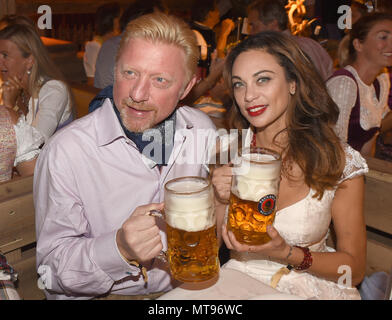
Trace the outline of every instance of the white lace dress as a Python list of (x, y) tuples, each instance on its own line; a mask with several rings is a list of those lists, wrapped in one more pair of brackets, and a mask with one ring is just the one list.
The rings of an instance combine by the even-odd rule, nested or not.
[[(332, 252), (336, 250), (327, 246), (326, 242), (329, 232), (329, 228), (331, 221), (331, 208), (335, 190), (325, 191), (323, 198), (320, 200), (311, 197), (316, 192), (310, 188), (309, 194), (303, 199), (284, 209), (277, 211), (275, 219), (274, 226), (289, 245), (296, 245), (304, 247), (309, 247), (310, 251), (317, 252)], [(277, 288), (281, 292), (302, 297), (308, 299), (361, 299), (357, 289), (344, 286), (331, 281), (325, 280), (305, 272), (296, 272), (292, 270), (289, 274), (282, 277), (279, 282)], [(231, 259), (222, 267), (238, 270), (268, 285), (270, 284), (271, 278), (279, 269), (285, 265), (271, 261), (266, 257), (257, 253), (239, 252), (231, 251)], [(344, 146), (346, 154), (346, 163), (342, 178), (339, 183), (356, 176), (365, 174), (368, 170), (366, 162), (359, 153), (346, 144)], [(246, 140), (251, 138), (249, 134)]]

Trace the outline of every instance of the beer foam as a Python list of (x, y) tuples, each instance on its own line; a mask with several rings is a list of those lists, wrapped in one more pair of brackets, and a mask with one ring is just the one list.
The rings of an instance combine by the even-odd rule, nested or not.
[(257, 202), (264, 196), (270, 194), (277, 195), (278, 191), (278, 181), (274, 180), (250, 180), (246, 177), (238, 176), (237, 179), (237, 184), (234, 188), (233, 192), (241, 199), (246, 200)]
[(170, 183), (170, 187), (169, 190), (176, 192), (197, 192), (201, 190), (206, 187), (208, 183), (203, 181), (187, 180), (181, 180), (179, 181), (172, 181), (174, 182)]
[[(274, 156), (266, 154), (252, 154), (247, 154), (243, 155), (240, 167), (235, 167), (233, 172), (236, 176), (236, 184), (233, 185), (233, 193), (237, 195), (240, 199), (258, 202), (263, 196), (270, 194), (277, 195), (279, 186), (280, 172), (280, 162), (276, 160)], [(252, 163), (248, 161), (259, 161), (263, 162), (262, 164)]]
[[(171, 194), (167, 197), (165, 197), (165, 218), (167, 223), (174, 228), (192, 232), (205, 230), (211, 227), (215, 224), (214, 202), (212, 190), (213, 189), (209, 188), (200, 193), (190, 194)], [(209, 185), (207, 182), (197, 181), (188, 181), (183, 181), (174, 182), (170, 186), (170, 190), (177, 192), (197, 192)]]
[(193, 232), (205, 230), (211, 227), (215, 224), (214, 216), (213, 207), (211, 207), (205, 210), (196, 212), (186, 211), (181, 211), (165, 210), (166, 214), (166, 221), (171, 227), (190, 232)]
[(252, 161), (265, 161), (265, 162), (277, 160), (276, 159), (273, 155), (267, 154), (251, 153), (249, 154), (243, 154), (245, 155), (241, 156), (247, 160)]

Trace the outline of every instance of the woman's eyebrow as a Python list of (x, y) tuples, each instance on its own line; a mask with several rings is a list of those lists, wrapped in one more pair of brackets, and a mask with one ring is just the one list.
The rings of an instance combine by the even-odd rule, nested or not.
[(259, 71), (253, 74), (253, 77), (255, 77), (263, 73), (276, 73), (270, 70), (262, 70), (260, 71)]

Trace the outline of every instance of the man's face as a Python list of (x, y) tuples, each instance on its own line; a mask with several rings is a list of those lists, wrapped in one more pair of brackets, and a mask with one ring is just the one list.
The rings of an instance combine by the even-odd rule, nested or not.
[(158, 42), (156, 43), (142, 39), (136, 38), (130, 39), (124, 47), (116, 65), (115, 80), (113, 89), (114, 101), (120, 113), (123, 124), (129, 130), (133, 132), (142, 132), (158, 124), (167, 118), (175, 109), (179, 100), (185, 97), (195, 82), (191, 81), (185, 86), (186, 74), (185, 54), (182, 49), (174, 45), (166, 44)]
[(259, 32), (271, 30), (271, 29), (268, 25), (264, 24), (260, 19), (259, 21), (259, 14), (257, 10), (253, 9), (248, 12), (248, 31), (251, 35), (259, 33)]

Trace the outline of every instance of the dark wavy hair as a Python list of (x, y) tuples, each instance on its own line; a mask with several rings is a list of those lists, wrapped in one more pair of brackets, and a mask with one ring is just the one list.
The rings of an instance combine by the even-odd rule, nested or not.
[(373, 27), (375, 25), (379, 22), (387, 20), (392, 21), (392, 15), (388, 13), (382, 12), (376, 12), (367, 14), (358, 19), (353, 25), (350, 31), (349, 35), (348, 56), (348, 63), (350, 64), (354, 62), (357, 58), (357, 54), (353, 44), (353, 40), (357, 39), (361, 42), (365, 41), (370, 31)]
[(268, 31), (250, 36), (235, 47), (226, 58), (224, 77), (234, 101), (229, 116), (229, 128), (246, 129), (251, 125), (241, 114), (234, 98), (232, 84), (232, 67), (237, 57), (242, 53), (251, 50), (262, 50), (274, 56), (277, 62), (284, 70), (287, 82), (296, 81), (296, 92), (292, 97), (288, 108), (286, 128), (277, 134), (274, 139), (274, 143), (278, 145), (275, 141), (280, 134), (287, 133), (288, 145), (284, 147), (285, 154), (283, 172), (289, 179), (290, 163), (294, 162), (298, 164), (304, 175), (305, 183), (316, 191), (315, 197), (321, 199), (325, 190), (334, 188), (342, 175), (345, 163), (345, 155), (340, 141), (333, 129), (339, 114), (339, 109), (329, 95), (326, 87), (321, 77), (317, 72), (312, 62), (291, 37), (280, 32)]

